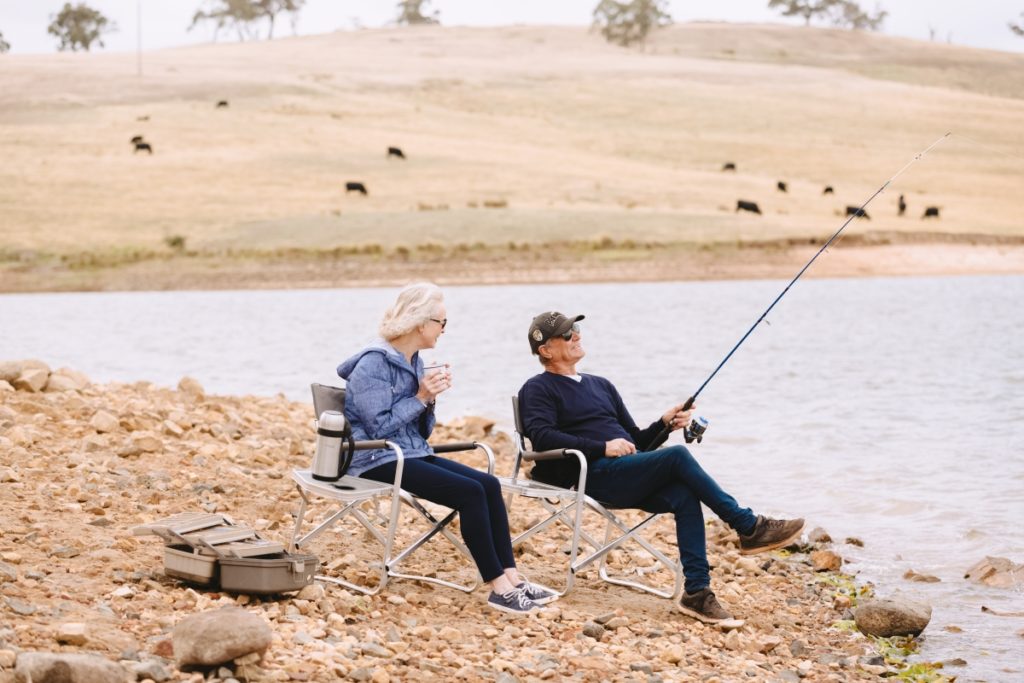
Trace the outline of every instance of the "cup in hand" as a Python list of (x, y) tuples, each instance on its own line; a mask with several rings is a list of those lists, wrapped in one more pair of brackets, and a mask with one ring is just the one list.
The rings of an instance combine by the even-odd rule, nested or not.
[(450, 367), (448, 363), (435, 361), (431, 361), (424, 366), (424, 376), (439, 375), (444, 382), (445, 387), (450, 386), (451, 378)]

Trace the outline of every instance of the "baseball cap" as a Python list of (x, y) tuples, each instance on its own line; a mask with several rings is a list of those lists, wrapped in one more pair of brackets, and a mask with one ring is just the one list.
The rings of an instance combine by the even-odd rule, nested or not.
[(531, 323), (528, 335), (531, 351), (534, 355), (538, 354), (538, 349), (553, 337), (564, 334), (569, 331), (576, 322), (584, 319), (585, 315), (579, 315), (568, 317), (559, 312), (549, 311), (537, 315)]

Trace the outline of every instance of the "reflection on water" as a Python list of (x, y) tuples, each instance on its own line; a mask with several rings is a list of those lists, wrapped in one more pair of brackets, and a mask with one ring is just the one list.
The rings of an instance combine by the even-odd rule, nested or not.
[[(929, 600), (936, 608), (923, 652), (927, 658), (967, 658), (966, 679), (1006, 680), (1018, 660), (1020, 620), (981, 614), (980, 604), (1009, 611), (1020, 608), (1022, 594), (963, 584), (963, 570), (987, 554), (1024, 560), (1024, 493), (1024, 342), (1024, 277), (962, 277), (801, 281), (699, 396), (698, 408), (711, 422), (705, 442), (694, 449), (707, 468), (743, 503), (766, 513), (799, 514), (828, 529), (834, 538), (860, 537), (866, 547), (841, 546), (851, 569), (880, 584), (882, 594), (901, 592)], [(394, 289), (23, 295), (0, 297), (0, 359), (32, 357), (81, 370), (97, 381), (146, 379), (167, 386), (190, 374), (213, 393), (283, 394), (306, 402), (309, 382), (337, 382), (333, 367), (371, 338)], [(638, 422), (645, 423), (694, 391), (785, 284), (776, 281), (468, 287), (447, 289), (448, 328), (435, 354), (452, 365), (454, 388), (439, 400), (439, 418), (478, 413), (510, 425), (509, 396), (540, 366), (529, 354), (525, 331), (532, 316), (545, 309), (587, 314), (582, 336), (588, 353), (580, 369), (612, 378)], [(908, 569), (940, 576), (938, 584), (908, 583), (900, 577)], [(962, 627), (960, 635), (942, 630), (948, 623)]]

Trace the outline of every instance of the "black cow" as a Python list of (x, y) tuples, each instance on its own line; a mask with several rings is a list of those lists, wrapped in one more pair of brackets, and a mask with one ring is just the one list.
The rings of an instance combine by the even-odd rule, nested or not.
[(362, 182), (353, 182), (349, 181), (351, 182), (346, 182), (346, 193), (354, 191), (359, 192), (364, 195), (368, 195), (368, 192), (365, 186)]
[(143, 142), (144, 140), (143, 136), (139, 135), (135, 135), (137, 136), (132, 137), (130, 141), (132, 145), (137, 144)]
[(940, 218), (939, 211), (939, 207), (931, 206), (925, 209), (922, 219), (933, 217), (937, 219)]
[(904, 216), (907, 206), (906, 201), (905, 203), (904, 195), (900, 194), (898, 202), (898, 216)]
[(741, 200), (737, 200), (736, 212), (742, 211), (747, 211), (761, 215), (761, 211), (757, 203), (749, 201)]
[(825, 187), (823, 191), (823, 195), (830, 194), (834, 194), (834, 188), (830, 185)]
[(846, 206), (846, 216), (854, 216), (865, 219), (870, 220), (870, 217), (867, 212), (859, 207), (855, 206)]
[(134, 152), (132, 153), (137, 153), (141, 151), (145, 151), (152, 155), (153, 153), (153, 149), (149, 142), (139, 141), (134, 143)]
[(781, 192), (788, 192), (787, 186), (785, 182), (781, 181), (777, 181), (777, 189)]
[(736, 164), (732, 162), (727, 162), (722, 166), (722, 171), (736, 171)]
[(215, 108), (226, 108), (229, 106), (229, 102), (226, 100), (221, 100), (216, 103)]
[(400, 148), (396, 147), (388, 147), (387, 154), (388, 158), (393, 156), (402, 159), (406, 158), (403, 152)]

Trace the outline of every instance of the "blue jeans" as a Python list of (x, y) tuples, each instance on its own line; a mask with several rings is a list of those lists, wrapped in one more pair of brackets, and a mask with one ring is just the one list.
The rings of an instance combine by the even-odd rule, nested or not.
[(756, 523), (756, 517), (749, 508), (743, 508), (707, 474), (684, 446), (677, 445), (653, 451), (612, 458), (604, 457), (589, 465), (586, 486), (587, 494), (610, 507), (621, 508), (638, 508), (648, 512), (673, 513), (675, 517), (678, 551), (684, 574), (686, 592), (693, 593), (710, 585), (709, 565), (707, 560), (705, 530), (701, 503), (707, 506), (738, 533), (749, 534)]
[[(491, 475), (442, 457), (432, 455), (405, 459), (401, 488), (417, 496), (458, 511), (462, 536), (484, 581), (490, 582), (502, 575), (504, 570), (515, 567), (507, 514), (498, 480)], [(364, 472), (359, 476), (387, 483), (394, 481), (397, 462), (392, 461)]]

